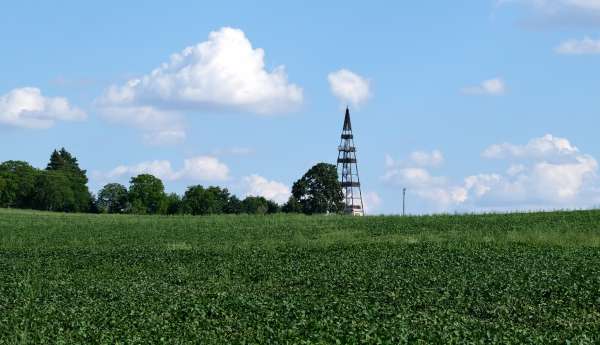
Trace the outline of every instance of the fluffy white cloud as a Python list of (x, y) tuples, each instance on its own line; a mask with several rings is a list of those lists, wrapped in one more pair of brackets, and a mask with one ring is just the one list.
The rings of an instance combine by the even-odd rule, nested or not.
[(385, 182), (401, 187), (410, 189), (410, 193), (431, 204), (436, 211), (446, 210), (452, 206), (463, 203), (467, 197), (467, 193), (465, 188), (458, 186), (450, 186), (446, 177), (440, 176), (433, 176), (425, 167), (419, 166), (417, 162), (410, 160), (403, 162), (394, 160), (388, 154), (386, 157), (386, 170), (382, 178)]
[(186, 136), (180, 113), (188, 111), (222, 110), (231, 109), (260, 114), (270, 114), (286, 112), (296, 109), (303, 101), (303, 92), (301, 88), (288, 82), (284, 66), (279, 66), (270, 71), (265, 69), (264, 52), (261, 48), (254, 48), (242, 30), (226, 27), (210, 33), (207, 41), (186, 48), (182, 51), (171, 56), (169, 61), (162, 64), (147, 75), (130, 80), (123, 85), (113, 85), (95, 102), (103, 114), (111, 120), (138, 126), (152, 135), (166, 136), (171, 139), (181, 139)]
[(462, 93), (470, 95), (490, 95), (495, 96), (504, 94), (506, 91), (506, 87), (504, 81), (500, 78), (495, 78), (493, 79), (485, 80), (478, 85), (465, 87), (461, 91)]
[(86, 115), (84, 111), (69, 104), (68, 99), (60, 97), (46, 97), (42, 95), (40, 89), (32, 87), (26, 87), (12, 90), (6, 94), (0, 96), (0, 124), (18, 127), (41, 129), (52, 127), (56, 121), (79, 121), (85, 119)]
[(486, 173), (467, 176), (462, 182), (453, 183), (448, 178), (441, 176), (434, 176), (424, 167), (412, 167), (393, 161), (390, 157), (386, 157), (386, 170), (383, 180), (396, 185), (409, 188), (413, 194), (430, 204), (434, 210), (504, 210), (590, 207), (600, 202), (600, 197), (593, 191), (598, 191), (598, 163), (592, 156), (582, 153), (566, 139), (548, 135), (532, 139), (527, 144), (521, 145), (506, 143), (493, 145), (484, 150), (481, 156), (492, 159), (502, 159), (510, 164), (505, 173)]
[(511, 158), (550, 159), (556, 159), (572, 157), (578, 154), (579, 149), (571, 144), (568, 139), (556, 137), (550, 134), (547, 134), (542, 137), (531, 139), (526, 145), (516, 145), (509, 143), (495, 144), (490, 146), (483, 151), (482, 156), (486, 158), (498, 159)]
[(366, 214), (374, 214), (380, 208), (383, 203), (383, 201), (379, 194), (375, 192), (366, 192), (363, 196), (363, 201)]
[(216, 157), (208, 156), (199, 156), (183, 160), (183, 167), (179, 170), (173, 169), (171, 162), (166, 160), (159, 160), (143, 162), (133, 165), (124, 165), (118, 166), (107, 173), (94, 173), (95, 177), (108, 180), (136, 175), (145, 173), (153, 175), (167, 181), (185, 180), (194, 181), (221, 181), (229, 179), (229, 170), (228, 166), (221, 162)]
[(573, 40), (568, 40), (560, 44), (555, 50), (558, 54), (573, 55), (598, 54), (600, 54), (600, 40), (596, 40), (586, 37), (582, 40), (578, 40), (572, 39)]
[(271, 200), (281, 204), (285, 203), (291, 195), (290, 189), (285, 184), (275, 181), (270, 181), (261, 176), (255, 174), (243, 178), (243, 182), (246, 188), (246, 196), (261, 196), (269, 200)]
[(371, 96), (370, 83), (367, 79), (353, 72), (346, 69), (341, 69), (341, 70), (328, 74), (328, 79), (331, 91), (341, 102), (349, 103), (355, 106), (359, 106), (368, 100)]

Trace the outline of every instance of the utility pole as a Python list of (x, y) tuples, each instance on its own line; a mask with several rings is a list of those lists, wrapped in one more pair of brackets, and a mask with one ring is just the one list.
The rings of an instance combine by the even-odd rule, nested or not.
[(402, 193), (402, 215), (405, 216), (405, 200), (406, 192), (406, 188), (403, 188)]

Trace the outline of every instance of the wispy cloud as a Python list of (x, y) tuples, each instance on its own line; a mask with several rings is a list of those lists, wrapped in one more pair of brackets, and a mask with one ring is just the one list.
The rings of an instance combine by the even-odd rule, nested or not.
[(580, 40), (574, 39), (565, 41), (555, 48), (555, 51), (559, 54), (569, 55), (573, 55), (600, 54), (600, 40), (596, 40), (586, 37)]
[(494, 79), (484, 80), (480, 84), (472, 86), (468, 86), (461, 89), (461, 93), (468, 95), (485, 95), (496, 96), (503, 95), (506, 91), (506, 86), (504, 81), (500, 78), (492, 78)]

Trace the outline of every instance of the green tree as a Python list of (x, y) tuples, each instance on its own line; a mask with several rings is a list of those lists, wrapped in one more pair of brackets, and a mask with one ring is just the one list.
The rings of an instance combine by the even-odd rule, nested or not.
[(270, 214), (278, 213), (282, 210), (281, 209), (280, 205), (275, 202), (271, 200), (267, 200), (267, 213)]
[(142, 174), (131, 178), (128, 196), (131, 203), (131, 212), (139, 214), (160, 214), (165, 212), (166, 202), (166, 196), (164, 190), (164, 186), (161, 180), (150, 174)]
[(242, 211), (248, 214), (266, 214), (269, 209), (268, 201), (264, 197), (254, 196), (247, 196), (242, 202)]
[(196, 215), (219, 214), (223, 213), (226, 211), (230, 198), (229, 190), (213, 186), (206, 188), (200, 185), (188, 187), (183, 197), (182, 201), (184, 213)]
[(39, 173), (39, 170), (34, 168), (26, 162), (20, 161), (7, 161), (0, 164), (0, 176), (4, 179), (6, 184), (0, 197), (0, 204), (6, 207), (21, 208), (32, 208), (32, 198), (34, 194), (34, 188), (36, 177)]
[(51, 155), (46, 171), (56, 171), (61, 172), (68, 178), (68, 185), (71, 190), (74, 200), (72, 212), (87, 212), (92, 204), (93, 198), (87, 186), (88, 180), (85, 170), (81, 169), (76, 158), (63, 148), (59, 150), (54, 150)]
[(102, 188), (98, 194), (97, 201), (97, 206), (100, 212), (107, 213), (123, 213), (127, 211), (129, 207), (128, 192), (125, 186), (118, 183), (111, 183), (106, 185)]
[(233, 195), (231, 195), (227, 203), (224, 208), (224, 213), (229, 214), (238, 214), (242, 212), (242, 202), (237, 196)]
[(32, 198), (32, 206), (36, 209), (50, 211), (73, 212), (76, 210), (76, 200), (73, 191), (70, 187), (70, 181), (65, 173), (58, 171), (44, 171), (37, 175), (34, 186), (35, 192)]
[(282, 212), (287, 213), (303, 213), (302, 206), (299, 201), (292, 196), (290, 196), (290, 197), (286, 203), (285, 203), (281, 209)]
[(12, 197), (13, 196), (8, 193), (7, 185), (8, 186), (6, 179), (1, 176), (0, 177), (0, 207), (7, 207)]
[(175, 193), (171, 193), (166, 196), (166, 214), (170, 215), (174, 215), (179, 214), (182, 212), (182, 200), (180, 196)]
[(309, 169), (305, 175), (293, 184), (292, 191), (293, 196), (302, 206), (302, 211), (307, 214), (332, 213), (342, 212), (343, 208), (343, 195), (340, 182), (338, 180), (337, 170), (334, 165), (325, 163), (319, 163)]

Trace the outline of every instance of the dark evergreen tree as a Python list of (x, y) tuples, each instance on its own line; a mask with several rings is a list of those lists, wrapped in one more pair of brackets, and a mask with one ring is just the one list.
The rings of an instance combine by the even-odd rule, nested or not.
[(330, 213), (337, 213), (342, 211), (344, 207), (343, 200), (343, 195), (341, 185), (338, 179), (337, 170), (335, 166), (327, 163), (319, 163), (314, 166), (300, 179), (293, 184), (292, 191), (293, 196), (302, 206), (302, 211), (307, 214)]
[(62, 147), (59, 151), (55, 150), (52, 153), (48, 164), (46, 170), (51, 171), (59, 172), (65, 175), (68, 181), (68, 185), (74, 197), (73, 212), (88, 212), (91, 204), (92, 204), (92, 196), (87, 186), (88, 180), (85, 170), (81, 169), (76, 158), (63, 148)]

